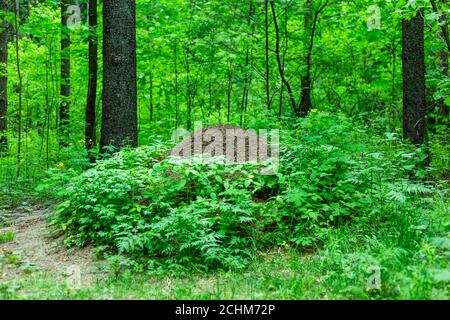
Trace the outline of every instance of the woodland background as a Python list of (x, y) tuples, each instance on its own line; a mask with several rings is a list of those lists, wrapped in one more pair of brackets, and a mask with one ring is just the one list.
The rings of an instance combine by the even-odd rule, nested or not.
[[(450, 175), (449, 112), (450, 99), (448, 18), (450, 7), (446, 0), (388, 1), (287, 0), (273, 1), (236, 0), (106, 1), (20, 1), (18, 6), (11, 1), (1, 0), (0, 63), (0, 240), (0, 266), (7, 270), (0, 283), (0, 296), (7, 298), (278, 298), (449, 299), (449, 179)], [(194, 159), (189, 164), (165, 157), (174, 143), (170, 135), (181, 126), (192, 132), (194, 121), (203, 121), (203, 125), (234, 124), (245, 128), (282, 130), (280, 172), (271, 178), (258, 175), (258, 164), (209, 164)], [(76, 248), (90, 246), (103, 265), (96, 274), (82, 269), (86, 282), (76, 291), (51, 272), (61, 273), (48, 261), (32, 255), (28, 246), (21, 257), (16, 252), (32, 230), (39, 234), (50, 229), (59, 236), (60, 247)], [(21, 227), (21, 219), (39, 212), (39, 231)], [(239, 289), (245, 279), (248, 283), (245, 290)]]

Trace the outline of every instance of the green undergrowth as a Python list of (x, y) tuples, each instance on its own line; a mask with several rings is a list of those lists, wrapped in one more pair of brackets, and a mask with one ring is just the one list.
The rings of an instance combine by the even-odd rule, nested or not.
[[(98, 272), (104, 280), (89, 280), (84, 273), (80, 274), (80, 287), (75, 288), (64, 278), (58, 280), (49, 273), (32, 272), (20, 277), (0, 281), (0, 299), (210, 299), (448, 299), (450, 292), (448, 269), (449, 239), (445, 234), (450, 222), (448, 211), (448, 200), (437, 197), (428, 201), (428, 210), (398, 217), (407, 232), (390, 223), (369, 226), (363, 221), (356, 221), (348, 227), (328, 229), (324, 239), (324, 246), (313, 252), (302, 252), (286, 244), (269, 251), (259, 252), (245, 270), (218, 270), (206, 274), (189, 270), (179, 270), (170, 272), (166, 269), (155, 269), (137, 273), (135, 268), (125, 260), (116, 257), (107, 264), (100, 264)], [(0, 257), (0, 264), (8, 262)], [(10, 262), (20, 265), (18, 261)]]
[(280, 246), (289, 246), (301, 251), (313, 251), (326, 246), (330, 232), (335, 229), (359, 230), (352, 241), (358, 241), (359, 237), (373, 237), (372, 232), (386, 226), (399, 235), (384, 234), (393, 239), (392, 245), (410, 254), (419, 248), (414, 237), (420, 228), (411, 224), (416, 212), (421, 215), (432, 209), (434, 196), (443, 197), (447, 192), (445, 181), (430, 179), (438, 170), (432, 168), (422, 169), (426, 156), (424, 151), (404, 143), (397, 134), (376, 135), (342, 115), (319, 113), (297, 121), (290, 129), (281, 131), (279, 172), (275, 175), (261, 175), (261, 163), (234, 164), (212, 159), (193, 158), (189, 161), (168, 157), (168, 143), (157, 143), (133, 150), (125, 149), (109, 159), (102, 160), (93, 168), (73, 179), (59, 195), (66, 200), (58, 206), (52, 217), (54, 225), (67, 233), (67, 245), (95, 244), (100, 256), (117, 256), (137, 270), (191, 270), (204, 271), (245, 269), (258, 258), (256, 253)]

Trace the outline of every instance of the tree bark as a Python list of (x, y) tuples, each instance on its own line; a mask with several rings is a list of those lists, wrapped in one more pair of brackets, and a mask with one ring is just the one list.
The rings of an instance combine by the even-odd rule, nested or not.
[(96, 129), (95, 125), (96, 121), (96, 104), (97, 90), (98, 68), (98, 40), (96, 31), (97, 27), (97, 0), (89, 0), (89, 24), (90, 32), (88, 40), (89, 52), (89, 72), (88, 89), (87, 102), (85, 116), (85, 147), (88, 153), (90, 161), (94, 163), (95, 159), (93, 153), (93, 149), (95, 149), (96, 143)]
[[(250, 79), (250, 73), (248, 69), (250, 62), (250, 51), (251, 45), (248, 45), (246, 49), (245, 61), (244, 68), (244, 88), (242, 96), (240, 108), (241, 108), (240, 119), (240, 126), (243, 126), (243, 124), (245, 113), (245, 109), (244, 105), (249, 93)], [(247, 28), (252, 29), (247, 31), (247, 37), (253, 36), (253, 28), (254, 24), (252, 22), (252, 18), (254, 9), (253, 0), (250, 0), (248, 16), (247, 23)]]
[(179, 120), (179, 114), (178, 95), (178, 69), (177, 50), (177, 41), (174, 41), (174, 71), (175, 75), (174, 92), (175, 98), (174, 96), (175, 104), (175, 126), (176, 130), (178, 128)]
[[(442, 13), (439, 20), (441, 27), (440, 37), (443, 39), (446, 44), (447, 48), (440, 51), (439, 55), (441, 62), (441, 66), (440, 64), (442, 74), (447, 78), (449, 74), (449, 59), (450, 45), (449, 32), (448, 17), (446, 13)], [(449, 115), (449, 106), (445, 105), (444, 99), (440, 99), (439, 104), (438, 102), (439, 107), (439, 111), (442, 123), (445, 124), (448, 119)], [(441, 2), (444, 6), (446, 4), (447, 0), (441, 0)]]
[[(4, 18), (4, 14), (0, 18), (0, 152), (7, 150), (7, 120), (8, 98), (7, 88), (8, 80), (7, 72), (8, 58), (8, 44), (10, 37), (10, 25), (8, 21)], [(2, 1), (0, 4), (0, 10), (6, 12), (11, 10), (11, 1), (9, 0)]]
[(309, 45), (305, 45), (306, 49), (306, 53), (304, 62), (307, 69), (305, 73), (301, 77), (300, 81), (301, 85), (301, 93), (300, 100), (297, 112), (298, 116), (306, 116), (308, 112), (311, 107), (311, 100), (310, 96), (311, 90), (310, 65), (311, 61), (311, 53), (312, 47), (311, 43), (314, 39), (314, 35), (315, 29), (313, 29), (313, 23), (315, 23), (315, 16), (313, 12), (312, 0), (305, 0), (304, 26), (305, 34), (305, 39), (309, 39), (308, 44)]
[(190, 69), (189, 52), (189, 48), (187, 47), (185, 48), (186, 76), (186, 94), (187, 114), (187, 130), (191, 130), (192, 120), (191, 122), (192, 112), (192, 87), (190, 75)]
[(134, 0), (105, 0), (103, 6), (103, 95), (102, 123), (101, 134), (101, 150), (110, 145), (118, 149), (126, 145), (137, 146), (137, 94), (136, 71), (136, 8)]
[(21, 170), (21, 153), (22, 131), (22, 96), (23, 80), (21, 72), (20, 58), (19, 53), (20, 52), (19, 47), (19, 14), (18, 9), (19, 11), (19, 6), (18, 2), (13, 4), (14, 12), (14, 18), (15, 40), (15, 49), (16, 63), (17, 73), (19, 81), (18, 86), (18, 133), (17, 138), (18, 136), (17, 147), (17, 168), (16, 177), (19, 178)]
[(149, 106), (150, 122), (153, 122), (154, 107), (153, 94), (153, 70), (150, 70), (150, 76), (149, 80), (150, 90), (150, 104)]
[(402, 47), (403, 79), (403, 127), (404, 137), (408, 139), (414, 144), (419, 145), (425, 142), (427, 137), (426, 118), (426, 113), (427, 109), (426, 105), (425, 86), (425, 72), (424, 49), (424, 23), (423, 10), (419, 10), (413, 18), (409, 20), (404, 19), (402, 23), (402, 38), (403, 42)]
[(266, 103), (267, 109), (269, 112), (271, 103), (270, 92), (270, 81), (269, 60), (269, 31), (268, 10), (268, 4), (269, 0), (265, 0), (265, 74), (266, 80), (265, 78), (266, 99)]
[(231, 103), (232, 85), (232, 73), (231, 62), (229, 62), (228, 69), (228, 77), (227, 96), (227, 123), (230, 124), (231, 118)]
[(60, 95), (59, 124), (59, 142), (61, 146), (66, 146), (68, 142), (68, 128), (69, 122), (70, 100), (70, 50), (70, 46), (71, 42), (68, 21), (69, 16), (67, 10), (71, 4), (71, 0), (61, 0), (61, 68), (60, 72), (61, 76), (60, 91)]
[(320, 15), (327, 5), (329, 0), (326, 0), (324, 4), (318, 9), (313, 13), (312, 8), (312, 4), (311, 0), (307, 0), (306, 5), (307, 6), (304, 20), (305, 30), (311, 30), (310, 33), (309, 45), (308, 45), (305, 63), (307, 69), (305, 74), (301, 78), (301, 94), (300, 103), (298, 107), (298, 111), (297, 115), (304, 118), (312, 107), (311, 97), (312, 87), (311, 71), (312, 67), (312, 51), (314, 47), (314, 43), (318, 20)]
[[(285, 64), (286, 55), (288, 48), (288, 13), (289, 3), (286, 3), (284, 10), (283, 32), (284, 34), (284, 46), (281, 61), (282, 68), (284, 74)], [(281, 83), (279, 107), (278, 118), (280, 121), (283, 112), (284, 98), (284, 83), (281, 79)], [(278, 37), (277, 36), (279, 42), (279, 35)]]
[(275, 30), (276, 36), (276, 58), (278, 66), (280, 77), (282, 81), (286, 87), (289, 95), (290, 102), (294, 112), (296, 111), (296, 103), (291, 85), (288, 81), (285, 76), (284, 69), (284, 65), (281, 60), (280, 44), (280, 40), (279, 29), (276, 13), (274, 3), (272, 0), (271, 3), (270, 1), (272, 11)]

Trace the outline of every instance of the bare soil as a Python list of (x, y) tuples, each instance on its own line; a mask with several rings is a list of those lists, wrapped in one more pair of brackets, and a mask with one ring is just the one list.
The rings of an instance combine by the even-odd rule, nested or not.
[(14, 240), (4, 243), (0, 243), (0, 256), (13, 256), (18, 258), (16, 263), (8, 263), (5, 265), (0, 264), (0, 280), (12, 277), (24, 272), (26, 268), (36, 271), (42, 271), (52, 275), (57, 281), (66, 280), (76, 272), (80, 273), (80, 278), (83, 285), (88, 285), (95, 279), (101, 278), (101, 274), (98, 270), (98, 261), (95, 260), (92, 247), (78, 248), (67, 248), (64, 244), (64, 236), (54, 236), (47, 220), (51, 208), (42, 206), (31, 206), (25, 203), (19, 207), (12, 209), (0, 210), (0, 215), (4, 219), (3, 226), (0, 226), (0, 235), (4, 234), (9, 231), (14, 232), (15, 236)]

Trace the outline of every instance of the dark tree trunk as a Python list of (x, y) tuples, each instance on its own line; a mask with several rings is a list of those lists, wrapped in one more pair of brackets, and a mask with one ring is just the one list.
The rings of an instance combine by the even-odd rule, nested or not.
[[(449, 58), (449, 54), (447, 50), (444, 50), (440, 52), (441, 66), (442, 74), (447, 77), (448, 77), (449, 73), (449, 61), (448, 63)], [(445, 104), (444, 99), (440, 99), (439, 103), (440, 115), (442, 123), (446, 123), (446, 119), (447, 121), (449, 117), (449, 108), (450, 107)]]
[(69, 122), (70, 100), (70, 44), (71, 44), (69, 27), (67, 22), (69, 17), (67, 10), (71, 4), (71, 0), (61, 0), (61, 29), (61, 74), (60, 95), (59, 124), (60, 135), (59, 136), (59, 142), (61, 146), (66, 146), (68, 141), (68, 128)]
[(186, 70), (186, 92), (187, 114), (187, 130), (191, 130), (192, 122), (191, 120), (192, 116), (193, 94), (192, 95), (193, 90), (191, 80), (190, 71), (189, 48), (187, 47), (185, 48)]
[(150, 77), (149, 81), (150, 89), (150, 107), (149, 111), (150, 115), (150, 122), (153, 122), (154, 107), (153, 94), (153, 70), (150, 70)]
[(174, 96), (175, 104), (175, 128), (178, 128), (179, 120), (179, 115), (178, 96), (178, 69), (177, 50), (177, 43), (175, 40), (174, 45), (174, 69), (175, 75), (174, 92), (175, 98)]
[(276, 39), (276, 47), (275, 51), (280, 77), (282, 81), (282, 83), (286, 86), (289, 96), (290, 101), (294, 112), (296, 111), (296, 103), (291, 85), (290, 84), (286, 78), (285, 75), (284, 69), (284, 65), (281, 59), (280, 44), (280, 38), (279, 29), (275, 8), (274, 3), (275, 2), (271, 1), (271, 6), (273, 17), (275, 31)]
[(231, 120), (231, 103), (232, 85), (232, 71), (231, 64), (229, 61), (228, 72), (228, 78), (227, 97), (227, 123), (229, 124)]
[(329, 0), (326, 0), (322, 6), (313, 13), (312, 4), (311, 0), (308, 0), (306, 3), (307, 8), (304, 20), (305, 30), (310, 30), (310, 35), (309, 44), (307, 50), (305, 65), (306, 65), (306, 73), (301, 78), (301, 95), (300, 102), (297, 115), (304, 118), (312, 107), (311, 97), (312, 87), (311, 71), (312, 67), (312, 52), (314, 47), (314, 43), (316, 32), (318, 20), (320, 15), (327, 5)]
[[(250, 51), (251, 45), (248, 45), (246, 49), (245, 61), (244, 68), (244, 88), (242, 96), (240, 108), (241, 108), (240, 121), (240, 125), (243, 126), (243, 123), (245, 114), (245, 110), (244, 105), (249, 93), (250, 78), (250, 74), (248, 70), (249, 65), (250, 61)], [(253, 35), (253, 28), (254, 24), (252, 22), (252, 17), (254, 9), (253, 2), (253, 0), (250, 0), (250, 4), (247, 22), (247, 26), (249, 29), (252, 25), (252, 31), (248, 30), (247, 34), (247, 38)]]
[[(7, 75), (8, 53), (8, 44), (10, 37), (10, 24), (2, 17), (0, 17), (0, 85), (0, 152), (7, 150), (7, 110), (8, 102), (7, 87), (8, 79)], [(0, 10), (5, 11), (9, 11), (11, 8), (11, 4), (10, 0), (1, 1), (0, 6)]]
[(105, 0), (103, 6), (103, 95), (101, 139), (101, 151), (105, 147), (110, 145), (118, 149), (126, 145), (137, 146), (137, 95), (136, 72), (136, 9), (134, 0)]
[(19, 7), (19, 3), (13, 3), (14, 13), (14, 20), (15, 42), (15, 51), (16, 65), (18, 80), (18, 85), (17, 89), (18, 95), (18, 119), (17, 142), (17, 168), (16, 177), (19, 178), (21, 170), (21, 152), (22, 130), (22, 98), (23, 78), (22, 78), (20, 61), (19, 52), (20, 52), (19, 45), (19, 12), (18, 14)]
[(270, 110), (271, 99), (270, 96), (270, 84), (269, 63), (269, 33), (268, 8), (268, 4), (269, 0), (265, 0), (265, 53), (265, 75), (266, 79), (265, 80), (266, 98), (266, 102), (267, 110)]
[(298, 115), (301, 117), (305, 117), (308, 113), (312, 106), (311, 97), (311, 80), (310, 73), (306, 75), (301, 77), (301, 97), (300, 104), (298, 110)]
[(304, 47), (306, 47), (306, 53), (305, 60), (306, 72), (301, 77), (301, 93), (300, 102), (298, 108), (298, 116), (306, 116), (311, 107), (311, 83), (310, 70), (311, 62), (312, 46), (311, 42), (315, 41), (314, 40), (315, 26), (316, 19), (314, 18), (314, 14), (312, 6), (312, 0), (305, 0), (304, 26), (305, 34), (305, 39), (308, 39), (308, 45)]
[[(441, 66), (442, 74), (447, 77), (449, 74), (449, 42), (450, 44), (449, 34), (448, 17), (446, 13), (443, 13), (440, 18), (441, 29), (440, 36), (444, 41), (446, 43), (447, 47), (440, 52)], [(446, 123), (449, 117), (449, 108), (444, 102), (444, 98), (439, 101), (440, 114), (442, 123)], [(441, 2), (444, 6), (447, 0), (441, 0)]]
[(410, 20), (403, 20), (402, 25), (402, 38), (403, 42), (402, 49), (403, 77), (403, 125), (404, 137), (408, 139), (414, 144), (419, 145), (426, 142), (427, 133), (426, 129), (426, 114), (425, 77), (424, 44), (424, 25), (423, 10), (419, 10), (416, 15)]
[[(283, 32), (284, 34), (284, 46), (281, 61), (282, 68), (284, 71), (285, 66), (286, 52), (287, 54), (288, 46), (288, 13), (289, 3), (286, 3), (284, 10)], [(281, 120), (282, 115), (283, 111), (284, 97), (284, 82), (285, 81), (281, 80), (280, 99), (279, 106), (278, 119)], [(295, 109), (295, 104), (294, 107)]]
[(96, 31), (97, 27), (97, 0), (89, 0), (89, 21), (90, 33), (88, 41), (89, 45), (89, 72), (88, 89), (87, 102), (85, 116), (85, 147), (88, 152), (90, 161), (94, 163), (95, 159), (92, 149), (95, 149), (96, 143), (96, 105), (97, 89), (98, 67), (98, 40)]

